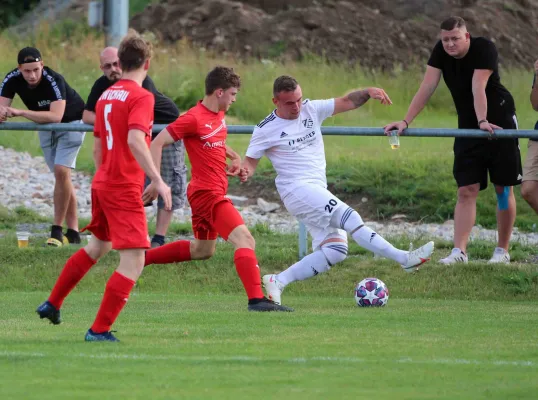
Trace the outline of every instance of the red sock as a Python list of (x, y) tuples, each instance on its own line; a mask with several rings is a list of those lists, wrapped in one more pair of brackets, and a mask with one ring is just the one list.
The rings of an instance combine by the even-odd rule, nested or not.
[(69, 258), (64, 267), (53, 288), (48, 300), (56, 309), (60, 309), (64, 300), (67, 296), (69, 294), (96, 262), (95, 260), (91, 259), (84, 249), (80, 249)]
[(170, 243), (163, 246), (146, 251), (145, 266), (153, 264), (165, 264), (178, 262), (191, 261), (190, 245), (190, 241), (184, 240), (183, 240)]
[(136, 282), (115, 271), (107, 282), (102, 302), (99, 309), (95, 320), (91, 328), (93, 332), (98, 333), (108, 332), (128, 300), (131, 291)]
[(260, 270), (259, 269), (258, 264), (254, 250), (246, 248), (240, 248), (235, 251), (234, 256), (234, 261), (236, 268), (236, 270), (242, 282), (247, 294), (248, 299), (263, 298), (264, 296), (261, 286)]

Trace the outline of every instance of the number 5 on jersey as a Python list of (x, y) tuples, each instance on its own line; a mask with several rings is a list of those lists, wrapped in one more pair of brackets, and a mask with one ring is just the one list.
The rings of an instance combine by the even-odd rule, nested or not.
[(104, 108), (104, 118), (105, 126), (107, 133), (106, 139), (107, 141), (107, 150), (111, 150), (113, 146), (113, 136), (111, 127), (110, 123), (108, 119), (108, 114), (110, 114), (112, 110), (112, 104), (106, 104)]

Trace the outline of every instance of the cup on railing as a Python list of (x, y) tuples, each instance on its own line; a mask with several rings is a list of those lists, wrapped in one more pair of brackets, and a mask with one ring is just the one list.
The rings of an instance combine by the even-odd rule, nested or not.
[(21, 231), (22, 232), (16, 232), (18, 243), (18, 247), (21, 248), (25, 248), (29, 246), (29, 239), (30, 233)]
[(397, 130), (390, 131), (389, 142), (391, 149), (396, 150), (394, 149), (399, 149), (400, 145), (399, 137), (398, 132)]

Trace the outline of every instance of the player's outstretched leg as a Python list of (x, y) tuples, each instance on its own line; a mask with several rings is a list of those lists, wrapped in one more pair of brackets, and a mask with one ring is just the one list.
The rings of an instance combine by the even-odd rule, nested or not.
[(248, 229), (244, 223), (242, 217), (230, 202), (226, 201), (218, 203), (215, 207), (213, 211), (215, 223), (215, 228), (222, 237), (233, 245), (235, 249), (234, 258), (234, 263), (238, 274), (245, 289), (248, 299), (248, 311), (259, 312), (269, 312), (273, 311), (290, 312), (294, 310), (276, 303), (266, 298), (263, 293), (261, 285), (260, 270), (254, 249), (255, 247), (255, 241)]
[(278, 304), (281, 304), (281, 295), (284, 289), (289, 283), (300, 280), (305, 280), (327, 271), (336, 264), (345, 260), (348, 250), (347, 238), (339, 233), (330, 232), (326, 235), (323, 241), (316, 250), (288, 268), (284, 271), (278, 274), (265, 275), (262, 279), (263, 285), (266, 291), (268, 298)]
[(145, 251), (145, 259), (144, 266), (155, 264), (164, 264), (184, 262), (192, 260), (191, 253), (191, 242), (187, 240), (180, 240), (158, 247)]
[(338, 228), (343, 229), (350, 234), (357, 244), (377, 254), (395, 261), (399, 263), (405, 272), (412, 272), (417, 270), (420, 265), (430, 260), (431, 255), (434, 249), (434, 242), (430, 242), (423, 246), (411, 252), (400, 250), (396, 248), (382, 237), (364, 224), (363, 220), (355, 210), (345, 204), (334, 211), (331, 221), (331, 225)]
[(93, 236), (90, 243), (82, 249), (79, 250), (70, 257), (66, 263), (55, 284), (48, 299), (37, 308), (36, 312), (41, 319), (48, 319), (51, 323), (56, 325), (61, 323), (60, 309), (65, 299), (102, 255), (106, 254), (110, 249), (110, 242), (101, 241)]

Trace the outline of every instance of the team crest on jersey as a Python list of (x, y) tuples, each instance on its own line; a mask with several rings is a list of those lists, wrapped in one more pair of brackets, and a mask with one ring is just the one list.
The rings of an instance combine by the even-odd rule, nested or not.
[(312, 128), (313, 124), (313, 120), (310, 118), (306, 118), (308, 119), (305, 119), (301, 121), (305, 128)]

